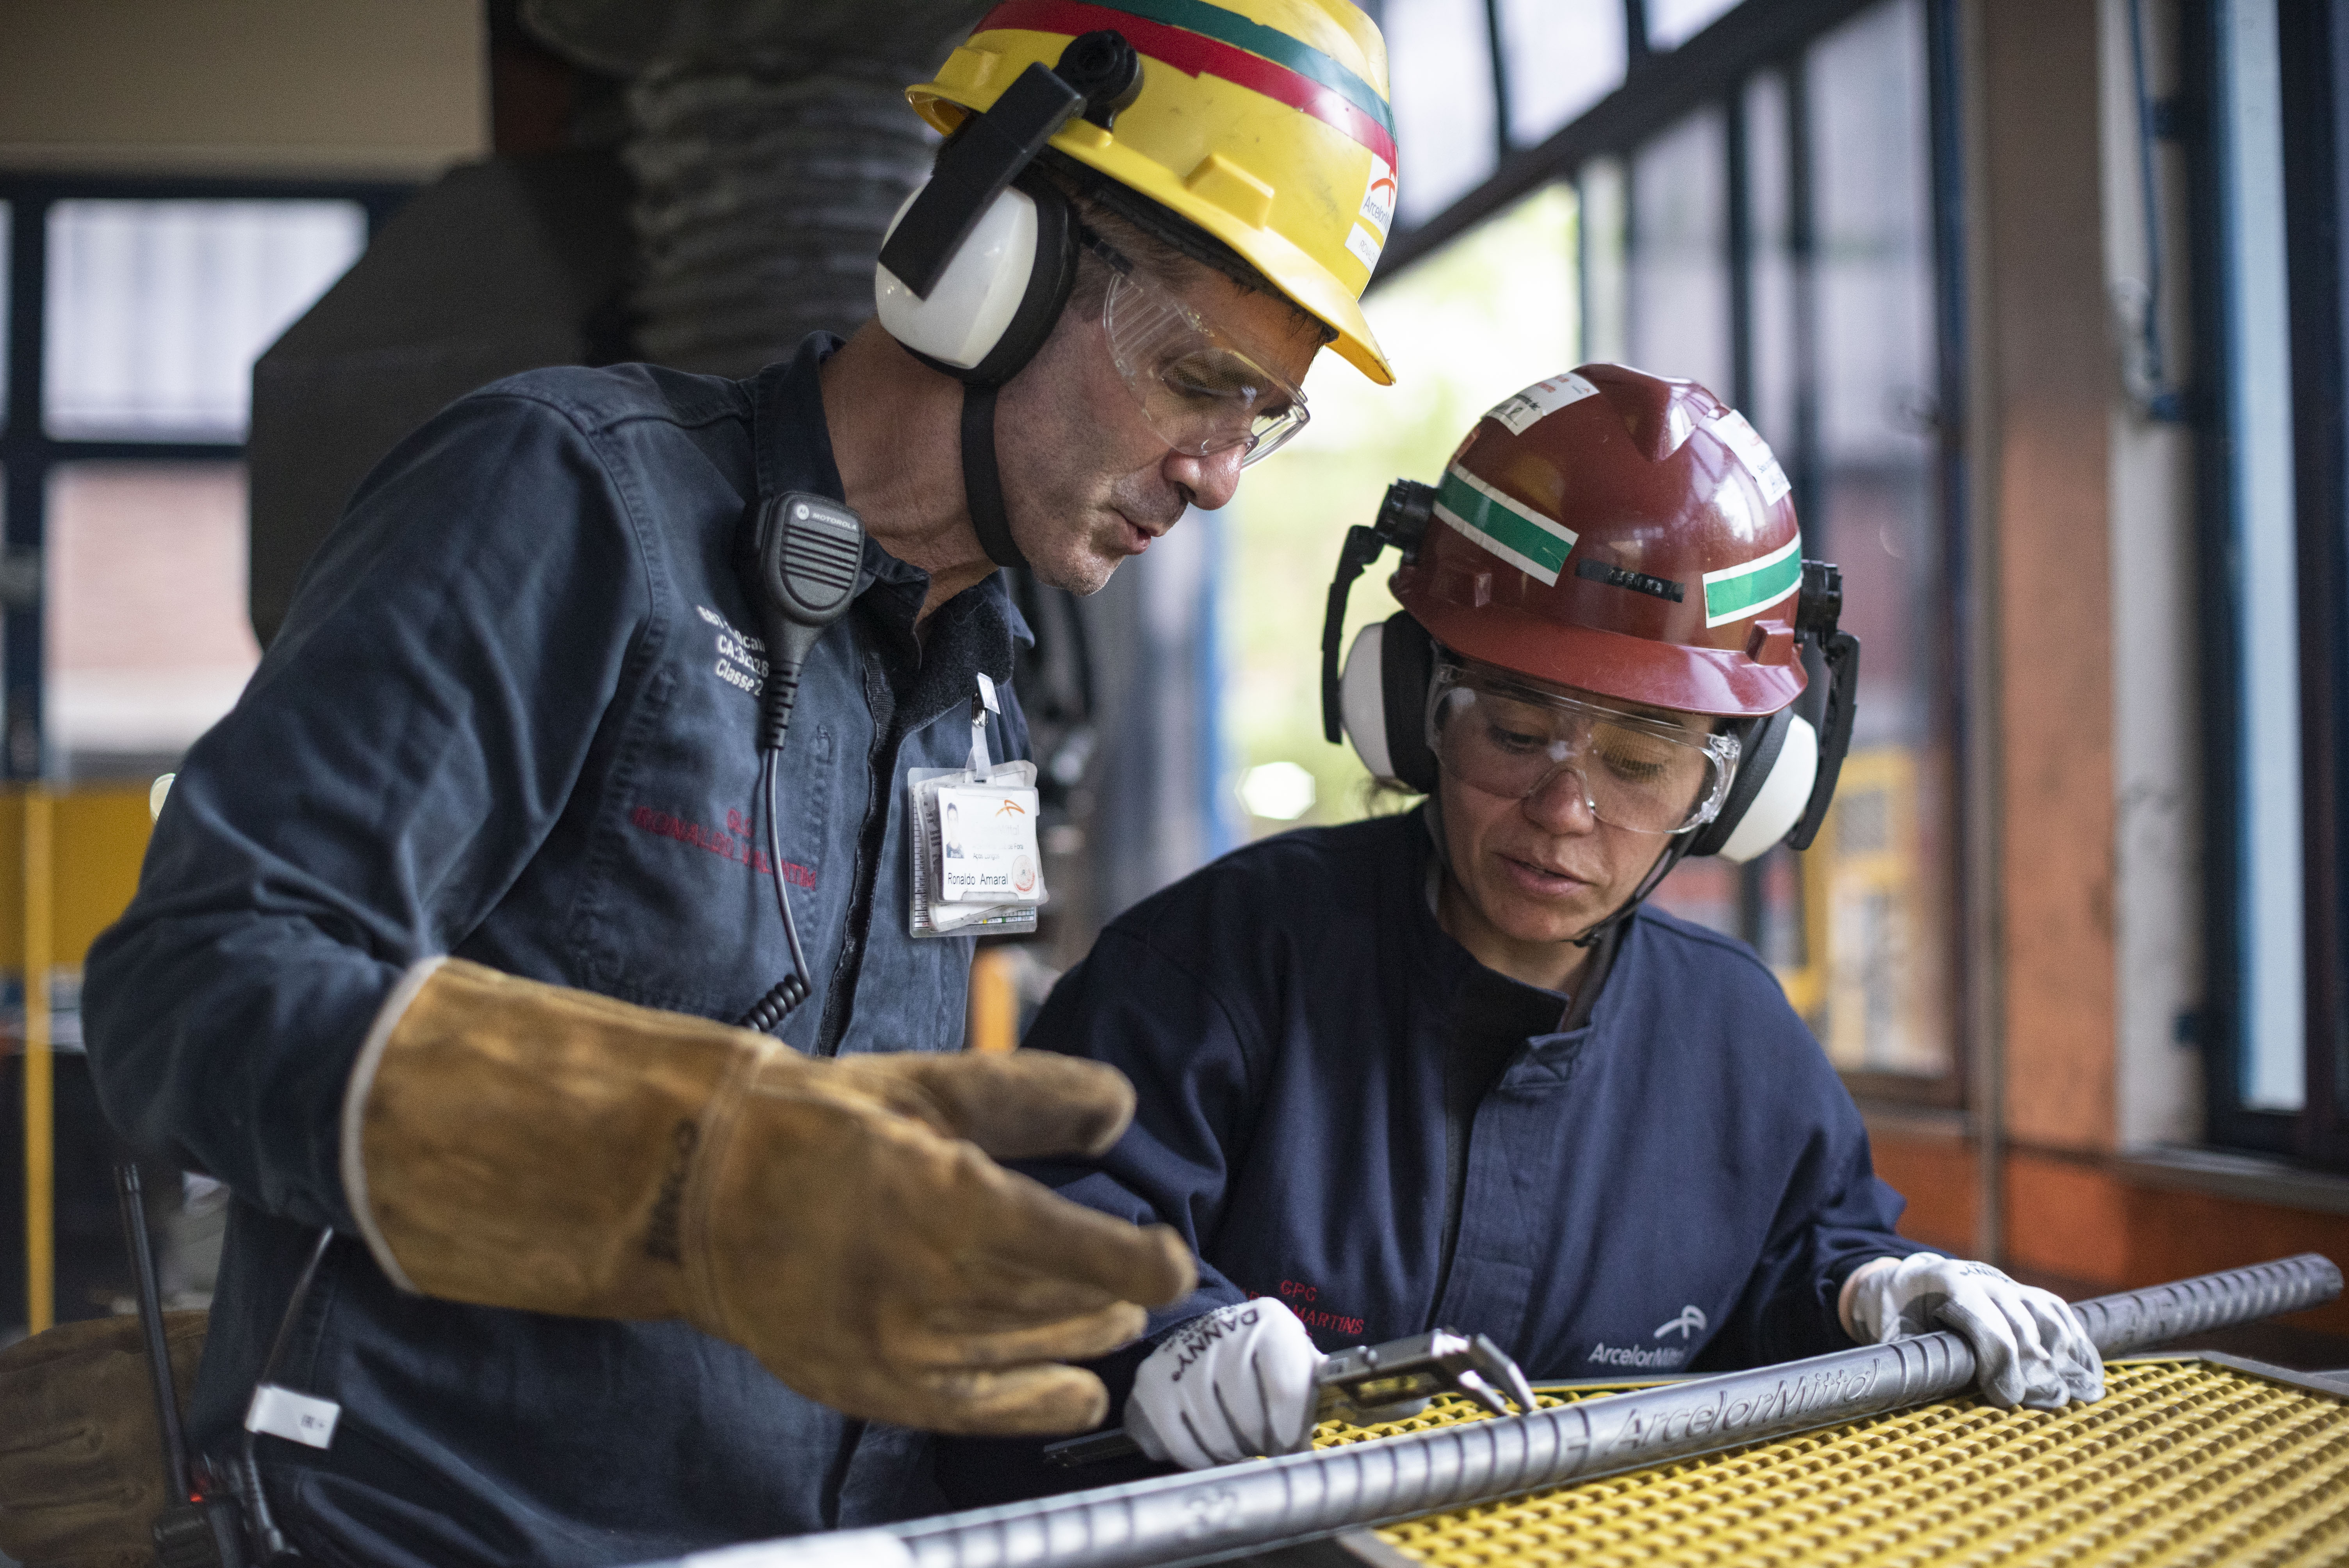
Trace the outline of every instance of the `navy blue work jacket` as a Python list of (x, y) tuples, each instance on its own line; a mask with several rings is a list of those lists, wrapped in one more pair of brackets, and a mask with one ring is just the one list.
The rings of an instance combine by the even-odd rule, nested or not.
[[(756, 798), (757, 621), (733, 565), (737, 529), (757, 495), (801, 490), (842, 497), (816, 383), (831, 338), (812, 338), (794, 361), (741, 383), (639, 366), (534, 371), (461, 398), (407, 439), (369, 477), (310, 566), (285, 625), (234, 710), (191, 749), (160, 818), (134, 903), (90, 953), (84, 994), (88, 1049), (108, 1112), (137, 1144), (228, 1181), (235, 1199), (192, 1429), (207, 1449), (229, 1448), (300, 1264), (321, 1226), (337, 1231), (276, 1379), (343, 1408), (328, 1451), (264, 1438), (262, 1461), (281, 1522), (305, 1554), (335, 1565), (605, 1564), (896, 1516), (921, 1474), (919, 1438), (849, 1420), (789, 1392), (743, 1352), (678, 1323), (599, 1322), (474, 1307), (401, 1294), (358, 1241), (336, 1166), (344, 1084), (370, 1022), (408, 965), (447, 952), (513, 974), (724, 1020), (738, 1018), (789, 969)], [(1006, 683), (1021, 624), (998, 578), (952, 599), (913, 637), (927, 576), (868, 544), (856, 606), (818, 641), (802, 680), (784, 763), (781, 848), (814, 992), (781, 1032), (802, 1051), (950, 1050), (962, 1046), (970, 941), (907, 938), (905, 769), (965, 763), (978, 671)], [(1020, 755), (1026, 732), (1011, 707), (991, 749)]]
[[(1131, 1077), (1140, 1099), (1134, 1125), (1097, 1168), (1034, 1167), (1066, 1195), (1112, 1213), (1175, 1225), (1200, 1257), (1200, 1291), (1152, 1320), (1154, 1332), (1248, 1295), (1276, 1296), (1294, 1308), (1325, 1352), (1447, 1326), (1490, 1335), (1537, 1381), (1733, 1368), (1847, 1348), (1834, 1304), (1843, 1278), (1867, 1259), (1918, 1250), (1893, 1233), (1903, 1202), (1873, 1174), (1864, 1127), (1847, 1093), (1765, 966), (1743, 944), (1646, 907), (1629, 923), (1587, 1026), (1526, 1038), (1473, 1111), (1455, 1252), (1445, 1274), (1446, 1162), (1445, 1067), (1456, 997), (1477, 962), (1439, 927), (1427, 896), (1430, 837), (1414, 813), (1286, 834), (1241, 849), (1136, 906), (1111, 924), (1041, 1008), (1024, 1044), (1112, 1063)], [(941, 1449), (941, 1475), (958, 1503), (1111, 1474), (1054, 1471), (1012, 1487), (983, 1472), (1025, 1466), (1011, 1444), (955, 1443)], [(1107, 1368), (1115, 1385), (1137, 1357), (1129, 1352)]]

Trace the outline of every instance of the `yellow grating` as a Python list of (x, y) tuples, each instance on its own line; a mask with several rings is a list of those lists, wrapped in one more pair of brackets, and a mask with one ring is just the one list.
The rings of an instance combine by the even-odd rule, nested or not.
[[(2349, 1563), (2349, 1403), (2194, 1360), (2109, 1363), (2106, 1399), (2061, 1413), (2002, 1412), (1969, 1397), (1386, 1527), (1377, 1533), (1410, 1559), (1453, 1568), (1568, 1563), (1580, 1565), (1778, 1563), (1917, 1568), (1945, 1564), (2303, 1564)], [(1316, 1437), (1322, 1447), (1484, 1417), (1469, 1402), (1444, 1397), (1416, 1418), (1367, 1430), (1325, 1426)], [(1603, 1390), (1542, 1396), (1547, 1406)]]

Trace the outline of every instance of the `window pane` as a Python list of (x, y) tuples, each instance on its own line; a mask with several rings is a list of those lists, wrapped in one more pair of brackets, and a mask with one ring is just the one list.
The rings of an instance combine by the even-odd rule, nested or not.
[(1627, 206), (1627, 173), (1621, 161), (1611, 157), (1590, 160), (1580, 171), (1582, 319), (1581, 358), (1587, 361), (1619, 363), (1628, 358)]
[(13, 253), (11, 244), (13, 211), (9, 203), (0, 201), (0, 429), (5, 429), (11, 413), (5, 377), (8, 359), (9, 328), (13, 313), (8, 307), (10, 300), (11, 265)]
[(1511, 140), (1516, 146), (1531, 145), (1547, 137), (1621, 84), (1627, 61), (1621, 0), (1500, 0), (1499, 9), (1509, 98)]
[[(1288, 762), (1313, 778), (1313, 803), (1294, 821), (1258, 815), (1248, 825), (1257, 835), (1303, 823), (1350, 822), (1385, 804), (1367, 799), (1368, 774), (1349, 747), (1329, 745), (1320, 729), (1319, 671), (1322, 595), (1348, 527), (1373, 520), (1388, 485), (1400, 476), (1431, 483), (1483, 412), (1517, 390), (1577, 363), (1576, 204), (1572, 189), (1560, 185), (1539, 191), (1464, 235), (1375, 292), (1367, 309), (1407, 397), (1373, 385), (1333, 354), (1321, 353), (1305, 384), (1315, 418), (1291, 444), (1247, 473), (1224, 519), (1230, 547), (1220, 559), (1231, 671), (1225, 707), (1233, 789), (1251, 769)], [(1398, 609), (1385, 584), (1396, 561), (1391, 553), (1355, 583), (1349, 601), (1344, 647), (1361, 626)]]
[(1702, 30), (1737, 4), (1739, 0), (1647, 0), (1646, 10), (1651, 47), (1660, 50), (1672, 49)]
[(1488, 36), (1483, 0), (1388, 0), (1381, 23), (1387, 41), (1399, 145), (1400, 226), (1405, 229), (1426, 221), (1484, 180), (1496, 165), (1496, 134)]
[(2297, 614), (2300, 566), (2292, 445), (2293, 329), (2288, 295), (2282, 69), (2275, 6), (2238, 1), (2224, 7), (2220, 75), (2222, 242), (2226, 248), (2226, 469), (2233, 536), (2230, 542), (2238, 625), (2228, 738), (2235, 754), (2236, 820), (2219, 830), (2234, 835), (2237, 991), (2232, 1028), (2240, 1048), (2237, 1090), (2247, 1109), (2295, 1113), (2307, 1104), (2308, 1032), (2300, 664), (2303, 655)]
[(242, 441), (248, 426), (252, 362), (355, 261), (365, 242), (365, 214), (357, 203), (338, 201), (59, 201), (48, 217), (45, 424), (58, 438)]
[(1790, 145), (1787, 92), (1784, 77), (1774, 72), (1756, 77), (1748, 87), (1743, 107), (1746, 144), (1748, 219), (1751, 248), (1752, 383), (1743, 412), (1785, 459), (1795, 455), (1795, 402), (1797, 379), (1795, 271), (1792, 249)]
[(142, 777), (171, 769), (184, 748), (231, 707), (260, 656), (245, 606), (248, 540), (244, 469), (238, 463), (171, 464), (70, 464), (52, 471), (48, 486), (45, 702), (52, 755), (68, 778)]
[[(1742, 409), (1785, 463), (1797, 467), (1795, 406), (1798, 374), (1791, 168), (1793, 137), (1785, 77), (1777, 72), (1763, 72), (1751, 80), (1736, 110), (1743, 116), (1746, 159), (1746, 196), (1750, 265), (1749, 376)], [(1811, 859), (1780, 846), (1744, 872), (1739, 892), (1746, 901), (1742, 932), (1777, 972), (1797, 1010), (1815, 1016), (1824, 996), (1825, 970), (1811, 960), (1824, 935), (1813, 931), (1803, 874)]]
[(1951, 843), (1947, 649), (1950, 627), (1943, 533), (1933, 494), (1935, 368), (1925, 54), (1920, 0), (1897, 0), (1870, 10), (1819, 41), (1809, 53), (1807, 139), (1814, 170), (1820, 485), (1805, 524), (1806, 552), (1838, 562), (1845, 576), (1843, 624), (1866, 647), (1854, 745), (1821, 845), (1828, 960), (1823, 1038), (1838, 1067), (1928, 1074), (1948, 1071)]
[[(1732, 356), (1727, 236), (1726, 141), (1723, 114), (1710, 108), (1687, 117), (1640, 149), (1632, 159), (1630, 181), (1627, 357), (1631, 364), (1659, 376), (1695, 379), (1724, 398), (1729, 397)], [(1711, 858), (1683, 861), (1656, 891), (1655, 903), (1677, 914), (1732, 934), (1739, 929), (1739, 882), (1734, 866)]]
[(1732, 351), (1726, 225), (1726, 144), (1723, 115), (1709, 108), (1684, 119), (1638, 151), (1632, 164), (1630, 276), (1630, 354), (1631, 363), (1655, 375), (1695, 379), (1725, 398), (1731, 396)]

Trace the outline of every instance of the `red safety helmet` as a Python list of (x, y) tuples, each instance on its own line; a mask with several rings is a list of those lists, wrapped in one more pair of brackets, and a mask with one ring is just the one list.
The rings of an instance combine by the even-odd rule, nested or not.
[(1793, 703), (1806, 683), (1795, 646), (1794, 617), (1802, 573), (1798, 528), (1785, 472), (1747, 421), (1700, 386), (1609, 365), (1595, 365), (1535, 384), (1485, 415), (1460, 443), (1435, 490), (1434, 528), (1392, 581), (1396, 598), (1439, 643), (1467, 658), (1629, 702), (1713, 715), (1763, 717)]
[[(1455, 450), (1437, 486), (1397, 483), (1373, 527), (1351, 530), (1332, 592), (1324, 640), (1325, 726), (1333, 742), (1342, 727), (1374, 773), (1427, 792), (1436, 782), (1421, 717), (1438, 651), (1610, 699), (1731, 718), (1744, 755), (1721, 811), (1669, 855), (1722, 853), (1742, 861), (1785, 837), (1805, 848), (1823, 813), (1848, 740), (1857, 642), (1835, 628), (1841, 584), (1833, 566), (1805, 562), (1787, 477), (1746, 419), (1698, 384), (1597, 363), (1535, 384), (1485, 413)], [(1350, 580), (1388, 543), (1405, 555), (1391, 583), (1405, 611), (1382, 627), (1364, 628), (1340, 677), (1336, 659), (1340, 619)], [(1801, 645), (1820, 643), (1833, 672), (1824, 743), (1790, 708), (1807, 685)]]

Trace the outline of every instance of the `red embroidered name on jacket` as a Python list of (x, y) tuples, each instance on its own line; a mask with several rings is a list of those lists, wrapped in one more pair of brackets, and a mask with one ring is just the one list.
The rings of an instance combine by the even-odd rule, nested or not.
[[(771, 863), (764, 852), (753, 847), (750, 840), (750, 823), (741, 812), (730, 809), (727, 813), (728, 831), (718, 831), (643, 805), (633, 809), (628, 819), (637, 829), (697, 847), (720, 858), (747, 866), (755, 875), (770, 874)], [(810, 890), (817, 884), (815, 875), (809, 868), (785, 861), (781, 868), (785, 882)]]
[(1309, 1329), (1323, 1329), (1338, 1333), (1359, 1336), (1364, 1332), (1364, 1319), (1320, 1309), (1310, 1305), (1318, 1300), (1318, 1287), (1304, 1282), (1284, 1279), (1279, 1284), (1277, 1293), (1247, 1292), (1252, 1299), (1269, 1294), (1277, 1294)]

